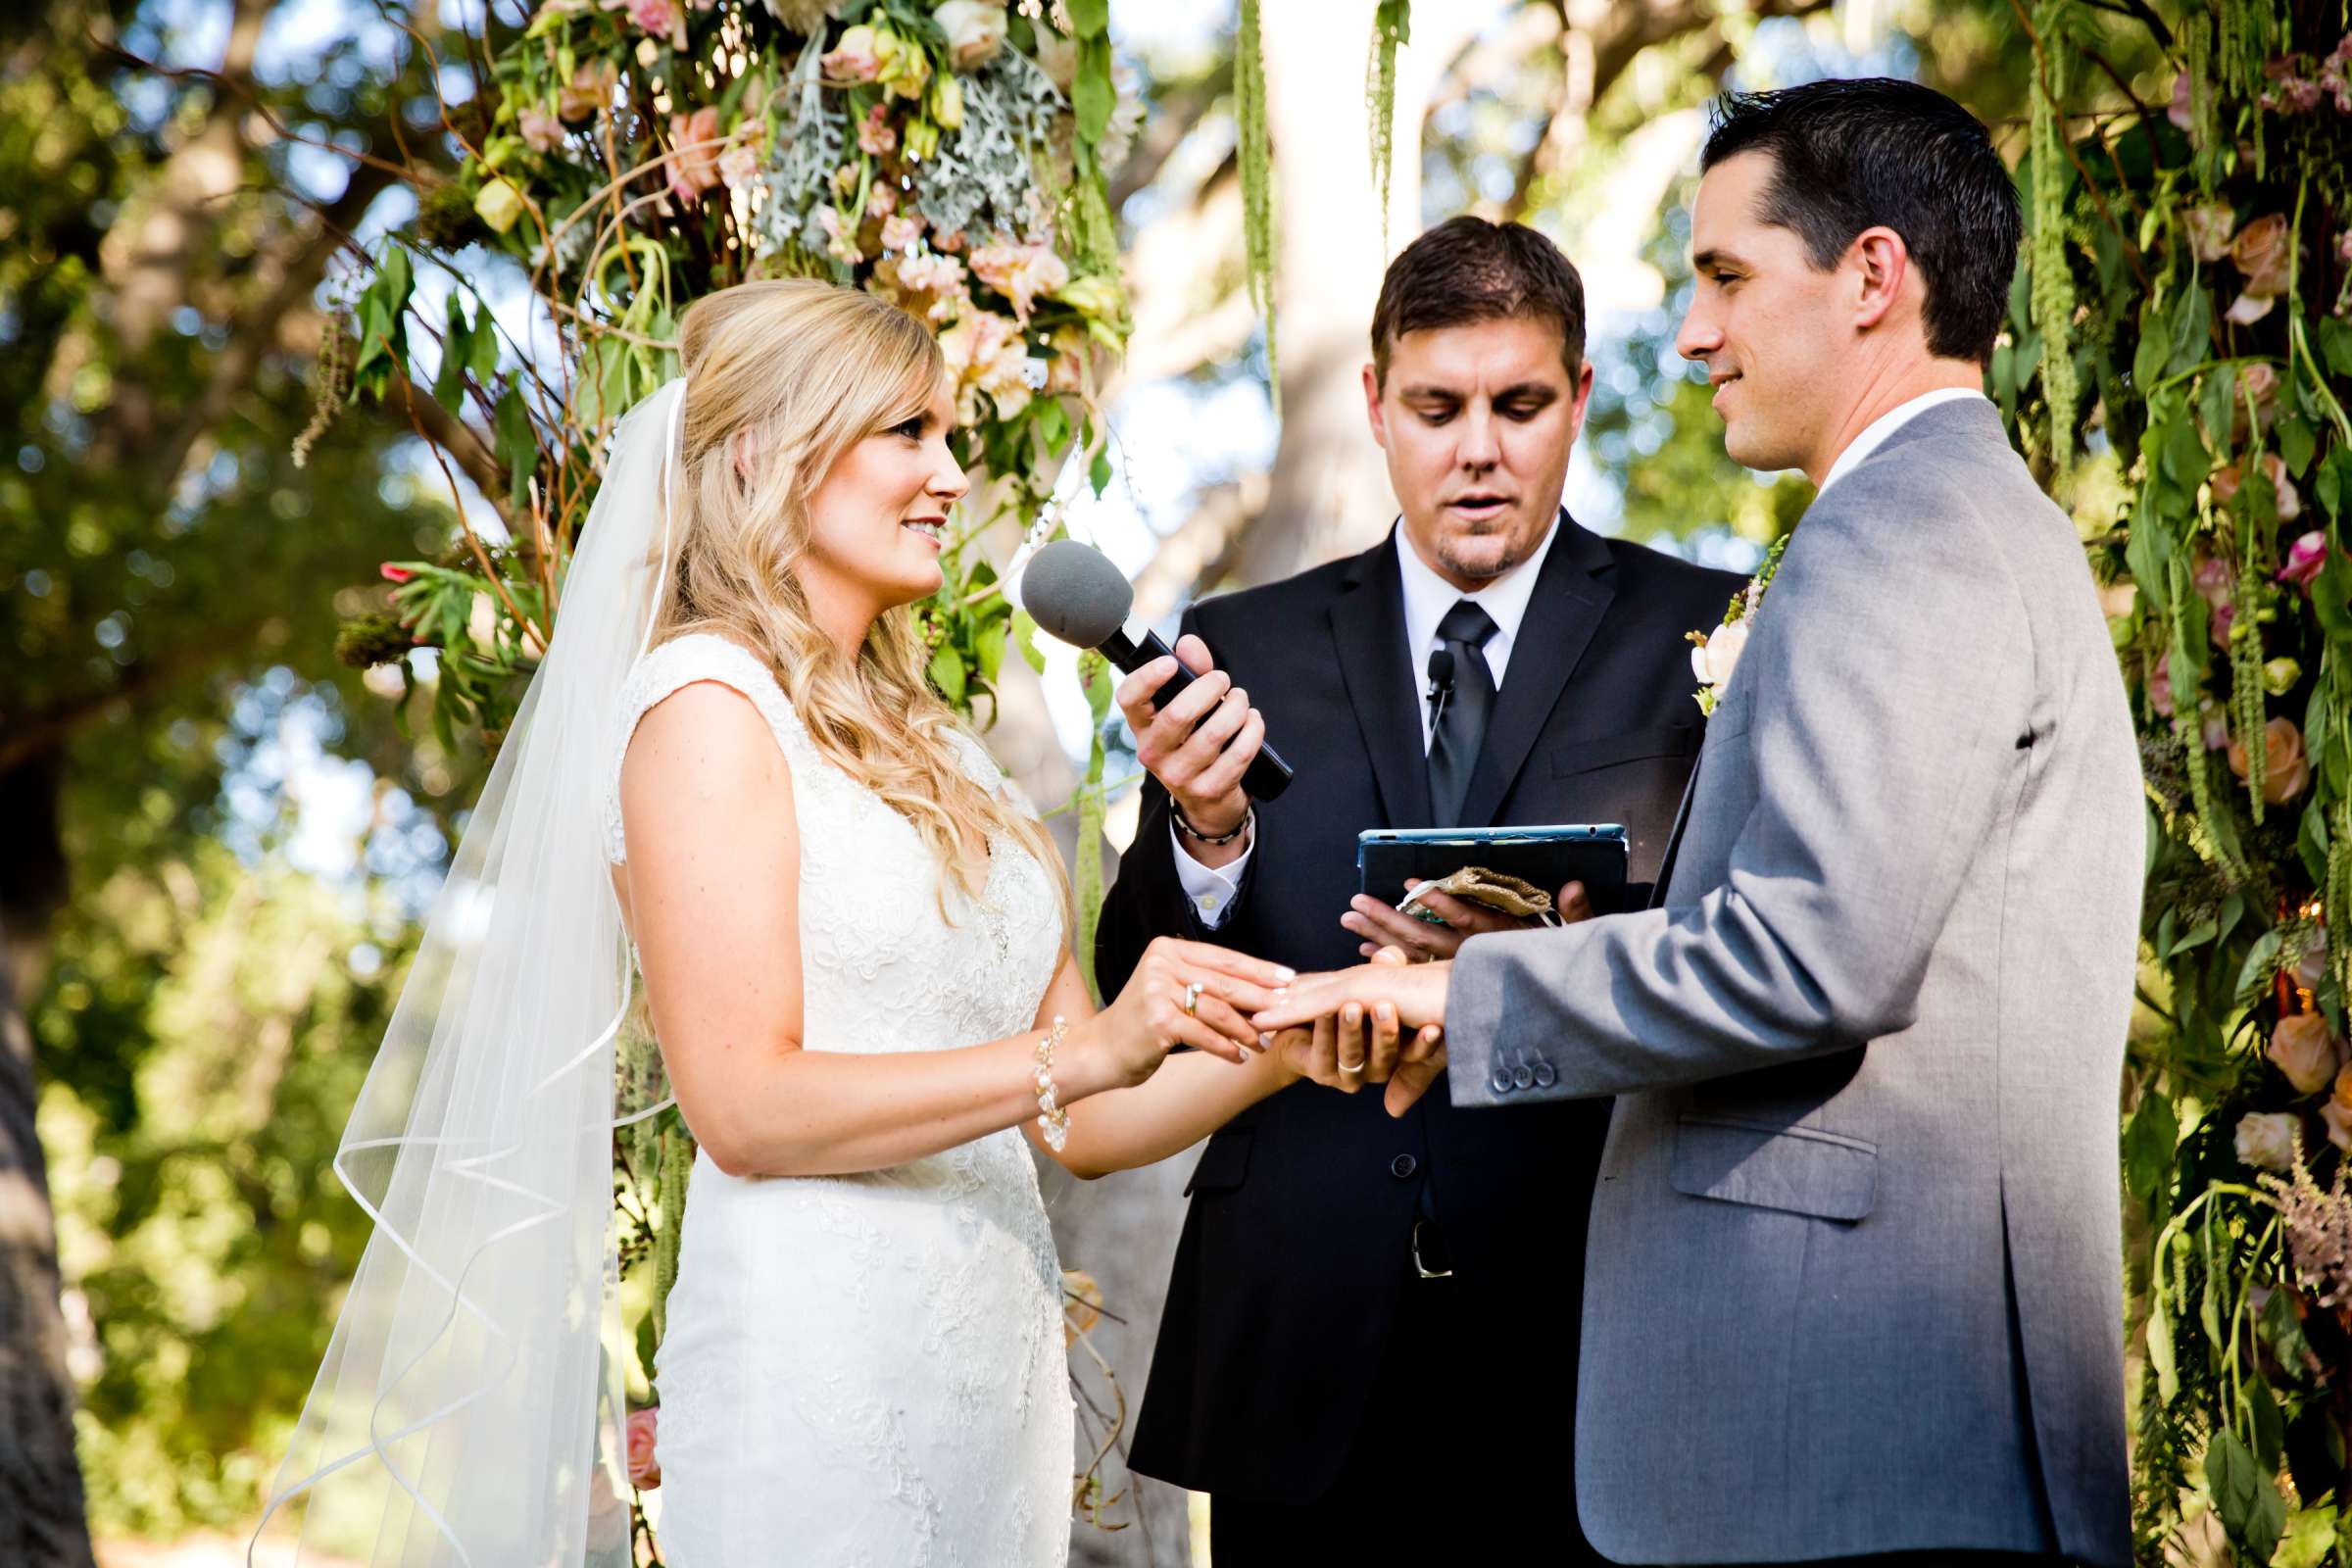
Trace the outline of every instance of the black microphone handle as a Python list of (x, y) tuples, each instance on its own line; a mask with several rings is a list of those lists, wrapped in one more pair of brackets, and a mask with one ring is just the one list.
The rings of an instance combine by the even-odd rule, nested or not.
[[(1245, 772), (1241, 783), (1247, 794), (1254, 801), (1274, 801), (1286, 791), (1294, 777), (1293, 770), (1268, 741), (1263, 741)], [(1100, 651), (1121, 670), (1130, 673), (1158, 658), (1174, 658), (1173, 651), (1154, 633), (1147, 632), (1140, 645), (1128, 637), (1122, 627), (1100, 645)], [(1154, 709), (1162, 709), (1197, 678), (1178, 659), (1176, 673), (1152, 695)]]

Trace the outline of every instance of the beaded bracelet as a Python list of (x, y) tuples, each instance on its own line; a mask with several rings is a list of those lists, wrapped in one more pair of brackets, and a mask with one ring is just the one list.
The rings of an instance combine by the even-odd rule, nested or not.
[(1180, 832), (1199, 843), (1209, 846), (1222, 846), (1234, 842), (1249, 828), (1253, 818), (1253, 804), (1247, 806), (1243, 819), (1230, 831), (1222, 835), (1207, 835), (1189, 822), (1181, 807), (1171, 800), (1172, 820)]
[(1057, 1105), (1055, 1086), (1051, 1075), (1054, 1049), (1065, 1037), (1067, 1028), (1065, 1016), (1054, 1015), (1050, 1033), (1040, 1039), (1036, 1049), (1036, 1080), (1042, 1136), (1049, 1149), (1057, 1152), (1065, 1147), (1069, 1123), (1068, 1112)]

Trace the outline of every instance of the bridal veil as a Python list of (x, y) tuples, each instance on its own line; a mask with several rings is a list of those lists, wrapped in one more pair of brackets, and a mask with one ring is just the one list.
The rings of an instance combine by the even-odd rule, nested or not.
[(671, 502), (685, 382), (673, 379), (624, 416), (562, 594), (560, 620), (465, 832), (334, 1163), (336, 1172), (375, 1224), (263, 1519), (302, 1499), (304, 1544), (385, 1565), (575, 1565), (627, 1559), (615, 1344), (612, 1130), (662, 1107), (616, 1104), (614, 1048), (630, 995), (630, 949), (606, 865), (600, 805), (618, 691), (646, 644), (676, 543)]

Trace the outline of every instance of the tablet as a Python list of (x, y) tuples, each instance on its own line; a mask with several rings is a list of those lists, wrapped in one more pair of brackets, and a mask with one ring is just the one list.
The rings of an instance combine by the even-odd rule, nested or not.
[(1582, 881), (1594, 913), (1615, 912), (1623, 907), (1628, 858), (1627, 831), (1622, 824), (1554, 824), (1481, 828), (1369, 829), (1358, 834), (1357, 862), (1360, 891), (1394, 906), (1405, 899), (1407, 883), (1440, 879), (1465, 866), (1476, 865), (1528, 881), (1554, 895), (1566, 882)]

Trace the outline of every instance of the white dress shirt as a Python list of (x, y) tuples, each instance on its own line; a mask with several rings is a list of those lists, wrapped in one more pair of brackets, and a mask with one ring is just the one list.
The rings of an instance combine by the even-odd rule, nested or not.
[[(1495, 689), (1500, 691), (1510, 655), (1544, 563), (1561, 529), (1556, 519), (1528, 559), (1468, 595), (1453, 586), (1423, 561), (1399, 525), (1394, 532), (1402, 588), (1402, 605), (1415, 692), (1422, 690), (1428, 655), (1439, 648), (1438, 626), (1454, 603), (1466, 599), (1484, 609), (1498, 628), (1482, 649)], [(1241, 856), (1225, 866), (1209, 867), (1198, 860), (1171, 821), (1170, 831), (1176, 847), (1175, 865), (1179, 882), (1206, 929), (1216, 929), (1228, 915), (1253, 849), (1254, 826)], [(1426, 753), (1434, 734), (1428, 703), (1418, 702), (1423, 747)]]
[(1970, 388), (1942, 388), (1923, 394), (1895, 407), (1865, 427), (1837, 458), (1821, 485), (1823, 491), (1868, 457), (1902, 424), (1931, 408), (1956, 400), (1972, 398), (1984, 400), (1983, 392)]

